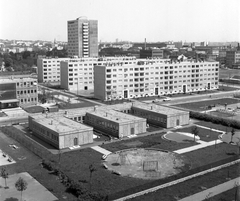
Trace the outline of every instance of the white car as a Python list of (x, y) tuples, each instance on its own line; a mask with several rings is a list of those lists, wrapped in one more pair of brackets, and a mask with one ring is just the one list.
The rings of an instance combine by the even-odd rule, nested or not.
[(169, 101), (173, 100), (169, 97), (167, 97), (162, 100), (164, 101)]

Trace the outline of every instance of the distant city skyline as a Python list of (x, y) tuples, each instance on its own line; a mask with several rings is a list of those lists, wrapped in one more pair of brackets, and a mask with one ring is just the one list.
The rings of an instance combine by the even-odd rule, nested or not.
[(234, 0), (229, 1), (223, 0), (151, 0), (149, 1), (143, 0), (73, 0), (69, 1), (65, 0), (43, 0), (39, 1), (35, 0), (7, 0), (9, 1), (0, 0), (2, 9), (0, 20), (1, 29), (0, 34), (0, 39), (19, 40), (39, 40), (52, 41), (55, 39), (58, 41), (67, 41), (67, 21), (83, 16), (91, 20), (98, 20), (98, 41), (122, 41), (143, 42), (145, 37), (149, 42), (176, 41), (199, 42), (204, 41), (221, 42), (240, 41), (240, 0)]

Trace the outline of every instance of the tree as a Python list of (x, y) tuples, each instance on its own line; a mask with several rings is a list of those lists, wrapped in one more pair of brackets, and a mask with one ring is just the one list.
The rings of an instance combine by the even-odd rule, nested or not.
[(6, 181), (8, 177), (8, 174), (5, 167), (4, 166), (1, 170), (1, 176), (4, 180), (5, 178), (5, 188), (7, 188), (7, 182)]
[(91, 182), (93, 172), (97, 170), (96, 169), (92, 164), (90, 166), (89, 164), (90, 178), (89, 184), (90, 192), (91, 192), (92, 183)]
[(194, 142), (197, 135), (198, 137), (199, 130), (197, 126), (194, 126), (192, 129), (192, 133), (194, 136)]
[(7, 68), (8, 67), (12, 67), (13, 65), (13, 60), (9, 57), (4, 59), (5, 67)]
[(234, 134), (235, 136), (235, 130), (236, 129), (232, 128), (231, 133), (231, 141), (229, 142), (230, 144), (234, 142), (232, 141), (233, 139)]
[(18, 191), (21, 191), (21, 201), (22, 199), (22, 192), (27, 189), (27, 187), (28, 183), (22, 178), (21, 177), (16, 181), (15, 186)]

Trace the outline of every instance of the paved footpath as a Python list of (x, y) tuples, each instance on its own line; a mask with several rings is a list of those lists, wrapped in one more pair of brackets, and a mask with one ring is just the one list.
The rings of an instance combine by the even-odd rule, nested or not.
[(234, 179), (229, 181), (216, 186), (203, 191), (190, 196), (182, 199), (178, 201), (201, 201), (214, 196), (231, 189), (235, 187), (236, 187), (236, 183), (238, 186), (240, 183), (240, 177)]
[(97, 151), (105, 155), (108, 155), (112, 153), (112, 152), (109, 151), (101, 147), (97, 146), (90, 147), (93, 149), (96, 151)]
[(220, 140), (215, 140), (213, 141), (203, 143), (205, 142), (203, 142), (200, 144), (185, 148), (174, 151), (176, 153), (181, 154), (197, 150), (203, 148), (217, 144), (222, 143), (222, 141)]

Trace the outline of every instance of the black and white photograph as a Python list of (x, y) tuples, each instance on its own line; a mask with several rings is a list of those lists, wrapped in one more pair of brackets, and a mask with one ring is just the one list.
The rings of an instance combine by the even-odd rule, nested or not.
[(0, 190), (0, 201), (197, 201), (240, 201), (240, 0), (73, 0), (0, 0)]

